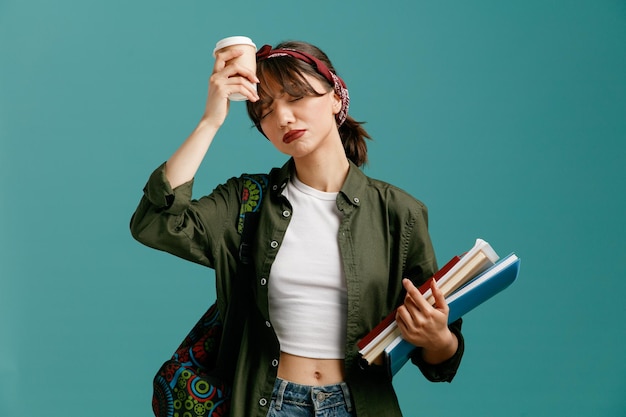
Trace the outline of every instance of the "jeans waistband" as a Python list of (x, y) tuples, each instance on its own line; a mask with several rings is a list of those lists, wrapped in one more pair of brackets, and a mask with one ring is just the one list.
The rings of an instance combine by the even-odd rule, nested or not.
[(352, 413), (352, 402), (349, 389), (347, 384), (343, 382), (337, 384), (321, 386), (312, 386), (297, 384), (277, 377), (274, 390), (275, 400), (275, 408), (280, 409), (284, 401), (297, 402), (308, 405), (312, 405), (314, 410), (322, 410), (326, 408), (336, 407), (340, 404), (345, 404), (347, 411)]

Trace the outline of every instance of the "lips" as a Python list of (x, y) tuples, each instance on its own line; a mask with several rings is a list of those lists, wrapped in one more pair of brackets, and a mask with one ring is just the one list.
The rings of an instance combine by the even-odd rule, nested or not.
[(283, 142), (287, 144), (288, 144), (304, 135), (305, 131), (306, 130), (290, 130), (290, 131), (286, 133), (283, 137)]

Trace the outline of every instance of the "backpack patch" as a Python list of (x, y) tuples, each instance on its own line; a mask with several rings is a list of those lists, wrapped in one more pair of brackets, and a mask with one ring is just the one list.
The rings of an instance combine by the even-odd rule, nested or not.
[(241, 234), (244, 227), (244, 220), (247, 213), (252, 213), (256, 212), (260, 209), (264, 194), (268, 184), (268, 176), (264, 174), (258, 174), (254, 175), (246, 175), (242, 176), (243, 182), (243, 186), (241, 198), (240, 211), (238, 223), (238, 233)]

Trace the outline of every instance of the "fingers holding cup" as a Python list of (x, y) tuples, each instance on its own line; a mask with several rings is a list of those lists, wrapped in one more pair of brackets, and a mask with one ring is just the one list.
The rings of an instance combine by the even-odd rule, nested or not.
[[(256, 46), (250, 38), (242, 36), (233, 36), (218, 41), (213, 52), (215, 57), (219, 57), (216, 61), (214, 72), (223, 69), (222, 65), (232, 71), (225, 72), (236, 84), (240, 85), (239, 92), (232, 92), (228, 98), (232, 101), (244, 101), (251, 97), (256, 98), (256, 84), (258, 81), (256, 77)], [(240, 77), (246, 80), (236, 78)]]

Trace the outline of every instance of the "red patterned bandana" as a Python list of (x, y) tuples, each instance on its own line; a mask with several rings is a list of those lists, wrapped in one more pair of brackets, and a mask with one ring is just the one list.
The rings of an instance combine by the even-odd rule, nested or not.
[(334, 87), (334, 91), (341, 99), (342, 103), (342, 107), (340, 111), (336, 116), (335, 115), (338, 127), (346, 120), (350, 101), (348, 91), (345, 82), (325, 65), (322, 61), (315, 57), (304, 52), (291, 49), (274, 49), (269, 45), (263, 45), (257, 53), (257, 61), (283, 56), (290, 56), (312, 65), (316, 70), (320, 74)]

